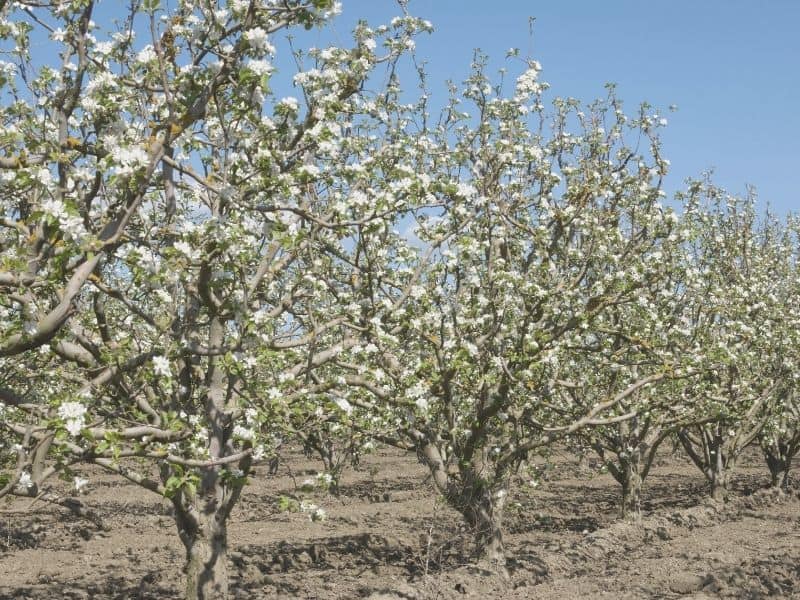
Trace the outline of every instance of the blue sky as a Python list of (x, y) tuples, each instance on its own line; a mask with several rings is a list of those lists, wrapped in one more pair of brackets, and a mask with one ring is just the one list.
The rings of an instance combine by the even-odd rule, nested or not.
[[(630, 114), (643, 100), (662, 110), (670, 124), (662, 133), (665, 155), (673, 165), (665, 186), (669, 195), (683, 187), (684, 180), (713, 168), (715, 182), (734, 193), (744, 194), (748, 184), (755, 186), (762, 206), (770, 205), (779, 215), (800, 210), (800, 0), (674, 0), (660, 3), (626, 0), (408, 0), (408, 11), (433, 22), (436, 32), (417, 39), (417, 59), (426, 61), (434, 104), (446, 101), (445, 80), (460, 82), (467, 76), (475, 47), (492, 57), (490, 73), (507, 64), (504, 53), (512, 46), (542, 62), (542, 79), (551, 84), (550, 96), (572, 96), (588, 102), (605, 94), (604, 83), (613, 81)], [(396, 0), (343, 0), (343, 14), (326, 28), (305, 33), (292, 30), (300, 45), (351, 44), (350, 30), (360, 17), (377, 26), (400, 13)], [(122, 4), (122, 0), (102, 0), (95, 17), (105, 24)], [(529, 17), (535, 17), (533, 38), (529, 36)], [(409, 78), (405, 83), (414, 93), (416, 82)], [(670, 105), (678, 105), (674, 114), (667, 110)], [(175, 0), (162, 0), (169, 7)]]
[[(461, 81), (468, 72), (473, 49), (477, 47), (491, 56), (499, 69), (509, 46), (519, 47), (524, 55), (529, 51), (543, 64), (543, 79), (552, 85), (551, 95), (572, 96), (587, 101), (604, 95), (603, 83), (614, 82), (630, 113), (644, 100), (662, 109), (670, 124), (663, 132), (664, 153), (673, 165), (666, 187), (669, 193), (682, 187), (683, 180), (713, 167), (715, 182), (734, 193), (744, 193), (747, 184), (755, 185), (762, 207), (768, 202), (777, 213), (800, 212), (800, 0), (677, 0), (655, 3), (632, 0), (493, 0), (409, 0), (409, 12), (432, 21), (437, 32), (417, 40), (417, 58), (427, 60), (432, 92), (445, 96), (445, 79)], [(351, 25), (360, 17), (378, 25), (399, 12), (394, 0), (344, 0), (344, 11), (334, 24), (334, 35), (346, 43)], [(532, 44), (528, 32), (528, 16), (536, 17)], [(666, 111), (672, 103), (679, 107), (676, 113)]]

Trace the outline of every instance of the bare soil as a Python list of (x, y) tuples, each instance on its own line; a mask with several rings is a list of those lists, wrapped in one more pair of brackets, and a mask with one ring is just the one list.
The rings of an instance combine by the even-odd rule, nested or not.
[[(760, 456), (754, 451), (741, 462), (733, 478), (734, 499), (723, 507), (705, 499), (705, 485), (699, 473), (679, 456), (666, 457), (652, 472), (644, 492), (645, 517), (635, 525), (618, 519), (618, 485), (607, 475), (598, 475), (562, 452), (538, 489), (518, 489), (505, 519), (510, 581), (471, 563), (458, 516), (436, 500), (425, 472), (412, 455), (384, 449), (364, 460), (360, 469), (346, 472), (338, 499), (320, 492), (299, 494), (297, 484), (317, 471), (318, 464), (293, 451), (272, 478), (260, 467), (231, 518), (229, 566), (233, 598), (278, 598), (404, 600), (472, 598), (490, 599), (659, 598), (800, 598), (800, 495), (762, 490), (769, 477)], [(111, 598), (169, 599), (181, 597), (183, 553), (166, 500), (100, 471), (87, 469), (81, 473), (91, 479), (89, 493), (75, 499), (96, 518), (79, 517), (66, 508), (40, 500), (14, 499), (0, 505), (0, 600)], [(327, 520), (311, 523), (308, 513), (283, 511), (279, 506), (281, 496), (308, 499), (327, 510)], [(53, 487), (67, 497), (70, 493), (67, 483), (56, 482)]]

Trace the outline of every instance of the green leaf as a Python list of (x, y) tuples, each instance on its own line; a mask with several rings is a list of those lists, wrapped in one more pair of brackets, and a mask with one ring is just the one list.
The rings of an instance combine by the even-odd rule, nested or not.
[(177, 476), (173, 475), (166, 481), (164, 489), (164, 496), (168, 498), (172, 498), (179, 492), (182, 487), (184, 483), (184, 478), (181, 476)]
[(288, 496), (283, 495), (278, 498), (278, 508), (283, 512), (297, 512), (300, 510), (300, 506), (299, 502), (295, 499)]

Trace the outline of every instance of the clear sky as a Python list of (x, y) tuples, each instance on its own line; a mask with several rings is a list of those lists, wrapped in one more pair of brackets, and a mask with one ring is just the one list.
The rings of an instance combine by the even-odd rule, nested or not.
[[(418, 58), (428, 60), (431, 90), (445, 96), (444, 80), (450, 78), (460, 83), (468, 71), (473, 48), (481, 48), (500, 68), (507, 50), (514, 45), (543, 63), (542, 79), (552, 84), (551, 96), (573, 96), (587, 102), (604, 94), (603, 83), (614, 82), (630, 113), (644, 100), (663, 110), (670, 124), (663, 132), (665, 155), (673, 164), (666, 191), (681, 188), (684, 179), (713, 167), (715, 182), (734, 193), (744, 193), (747, 183), (755, 186), (763, 206), (768, 202), (778, 214), (800, 211), (800, 0), (675, 0), (659, 3), (636, 0), (409, 0), (409, 13), (432, 20), (437, 32), (417, 40)], [(399, 13), (394, 0), (343, 0), (343, 13), (334, 24), (344, 43), (353, 22), (362, 17), (376, 25)], [(536, 17), (532, 46), (528, 33), (528, 16)], [(676, 113), (666, 111), (672, 103), (679, 107)]]
[[(542, 62), (542, 79), (552, 85), (549, 96), (572, 96), (587, 102), (605, 95), (604, 84), (613, 81), (630, 114), (642, 100), (651, 103), (670, 120), (662, 135), (665, 155), (673, 166), (665, 185), (668, 195), (683, 186), (684, 180), (713, 168), (715, 182), (734, 193), (743, 194), (748, 184), (756, 187), (762, 207), (769, 203), (777, 213), (800, 212), (800, 0), (674, 0), (656, 3), (642, 0), (408, 0), (408, 11), (433, 22), (436, 32), (417, 39), (417, 60), (426, 60), (433, 103), (446, 101), (445, 80), (460, 82), (467, 76), (475, 47), (492, 57), (490, 73), (506, 65), (505, 52), (512, 46)], [(377, 26), (400, 13), (396, 0), (343, 0), (343, 14), (328, 27), (306, 33), (293, 31), (299, 43), (351, 45), (350, 30), (360, 17)], [(101, 22), (115, 15), (124, 0), (102, 0), (96, 11)], [(535, 17), (533, 37), (529, 37), (529, 17)], [(415, 91), (416, 81), (406, 80), (405, 85)], [(174, 0), (162, 0), (164, 6), (174, 5)], [(668, 112), (669, 105), (678, 105), (675, 113)]]

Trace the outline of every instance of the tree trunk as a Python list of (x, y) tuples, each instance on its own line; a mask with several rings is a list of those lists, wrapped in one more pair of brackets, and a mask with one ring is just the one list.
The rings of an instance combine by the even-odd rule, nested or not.
[(721, 445), (717, 449), (712, 461), (707, 471), (707, 477), (710, 484), (711, 496), (715, 501), (726, 502), (728, 498), (728, 476), (729, 472), (733, 467), (732, 460), (725, 461), (723, 455)]
[(710, 493), (712, 499), (719, 502), (723, 502), (727, 501), (728, 494), (727, 489), (725, 482), (716, 478), (711, 480), (710, 485), (711, 492)]
[[(216, 467), (205, 470), (196, 489), (192, 486), (182, 487), (170, 497), (175, 511), (175, 520), (180, 538), (186, 550), (186, 587), (185, 599), (190, 600), (226, 600), (229, 594), (227, 556), (228, 548), (227, 523), (230, 513), (241, 495), (243, 481), (225, 483), (221, 480)], [(242, 471), (249, 470), (250, 462), (249, 456), (238, 463)], [(168, 471), (168, 467), (163, 467), (162, 476)]]
[(788, 466), (781, 470), (771, 472), (771, 482), (770, 484), (772, 488), (776, 488), (784, 491), (788, 490), (789, 484), (789, 470)]
[[(623, 519), (637, 521), (641, 519), (641, 494), (644, 481), (649, 471), (655, 449), (660, 445), (664, 437), (659, 428), (653, 426), (649, 419), (636, 416), (631, 419), (617, 424), (605, 433), (601, 432), (598, 436), (590, 438), (592, 446), (607, 468), (609, 472), (621, 486), (622, 490), (620, 506), (620, 512)], [(615, 459), (606, 459), (608, 454), (613, 454)]]
[(474, 535), (476, 557), (481, 561), (487, 562), (492, 567), (497, 569), (505, 576), (505, 558), (502, 531), (502, 514), (507, 492), (503, 489), (493, 492), (484, 485), (472, 486), (470, 491), (465, 491), (469, 496), (462, 505), (461, 511), (467, 523)]
[(460, 485), (458, 489), (451, 489), (451, 505), (461, 512), (474, 537), (476, 559), (505, 578), (509, 577), (506, 565), (502, 528), (502, 517), (508, 491), (501, 474), (485, 466), (488, 461), (480, 461), (478, 468), (475, 464), (461, 465), (460, 470)]
[(344, 463), (339, 456), (335, 446), (332, 442), (328, 442), (325, 447), (325, 451), (321, 453), (321, 455), (325, 471), (331, 478), (330, 482), (327, 487), (327, 491), (334, 496), (339, 497), (340, 493), (340, 489), (339, 484), (344, 467)]
[[(180, 537), (186, 549), (186, 600), (227, 600), (229, 589), (227, 561), (227, 518), (240, 497), (245, 480), (243, 475), (249, 472), (252, 460), (249, 454), (242, 454), (234, 469), (242, 474), (234, 479), (231, 467), (218, 464), (206, 464), (192, 471), (164, 462), (161, 468), (162, 481), (170, 492)], [(221, 461), (238, 453), (232, 441), (234, 403), (232, 389), (234, 379), (215, 358), (210, 356), (205, 377), (207, 389), (204, 395), (204, 410), (208, 425), (208, 457), (213, 461)], [(211, 319), (209, 327), (209, 347), (224, 346), (226, 325), (216, 313)], [(177, 486), (169, 484), (177, 477), (179, 481)]]
[(227, 543), (227, 532), (225, 524), (215, 523), (213, 519), (200, 529), (206, 530), (197, 535), (187, 549), (187, 581), (186, 594), (187, 600), (213, 600), (228, 598)]
[(180, 535), (187, 552), (186, 565), (186, 600), (223, 600), (228, 598), (227, 542), (226, 516), (219, 511), (194, 512), (190, 517), (185, 509), (176, 507), (176, 519)]
[(505, 567), (505, 558), (502, 531), (502, 515), (507, 496), (507, 486), (497, 484), (507, 480), (499, 474), (489, 470), (478, 468), (473, 464), (462, 464), (459, 468), (460, 478), (455, 478), (447, 471), (441, 450), (434, 444), (427, 442), (418, 447), (419, 458), (428, 466), (435, 486), (449, 505), (461, 513), (474, 536), (476, 559), (487, 564), (507, 579), (509, 574)]
[(720, 424), (714, 424), (712, 428), (706, 429), (698, 427), (698, 437), (693, 439), (685, 429), (678, 433), (679, 440), (692, 461), (702, 472), (709, 484), (711, 498), (717, 501), (724, 502), (728, 500), (728, 477), (735, 464), (735, 451), (727, 445)]
[(785, 491), (788, 489), (789, 479), (789, 472), (791, 464), (791, 459), (784, 456), (783, 453), (776, 453), (769, 449), (765, 448), (764, 451), (765, 460), (770, 471), (772, 488), (779, 488)]
[(325, 439), (315, 432), (311, 432), (304, 439), (304, 452), (309, 459), (315, 454), (319, 457), (323, 464), (323, 468), (324, 472), (331, 476), (331, 480), (327, 487), (327, 491), (338, 498), (340, 491), (339, 485), (344, 465), (343, 457), (340, 456), (337, 448), (333, 441), (329, 439)]
[(640, 468), (641, 464), (639, 459), (638, 452), (634, 452), (629, 458), (622, 461), (622, 490), (621, 513), (623, 518), (636, 521), (641, 520), (641, 493), (643, 481)]
[(187, 507), (177, 498), (172, 498), (175, 509), (175, 520), (181, 539), (186, 550), (186, 600), (225, 600), (228, 596), (228, 536), (226, 511), (215, 510), (212, 503), (207, 503), (202, 510), (196, 510), (194, 506)]

